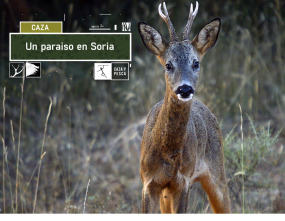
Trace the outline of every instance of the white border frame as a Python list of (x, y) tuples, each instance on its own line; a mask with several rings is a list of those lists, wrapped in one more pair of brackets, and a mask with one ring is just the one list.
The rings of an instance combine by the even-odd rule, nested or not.
[(21, 34), (27, 33), (32, 34), (30, 33), (39, 34), (38, 32), (27, 32), (21, 33), (21, 23), (60, 23), (61, 25), (61, 32), (49, 32), (52, 33), (63, 33), (63, 22), (61, 21), (46, 21), (48, 22), (44, 21), (20, 21), (19, 24), (19, 28), (20, 26), (19, 30)]
[[(61, 62), (67, 61), (72, 62), (80, 62), (84, 61), (89, 62), (102, 61), (106, 61), (131, 62), (132, 60), (132, 33), (113, 32), (111, 33), (90, 33), (86, 32), (88, 33), (9, 33), (9, 61), (25, 61), (29, 60), (45, 62), (47, 61), (50, 62), (60, 61)], [(57, 59), (11, 59), (11, 36), (14, 35), (34, 35), (32, 34), (41, 35), (69, 35), (73, 34), (78, 35), (104, 35), (115, 35), (113, 34), (120, 35), (129, 35), (130, 39), (130, 53), (129, 51), (130, 58), (128, 59), (121, 59), (117, 60), (111, 59), (75, 59), (77, 60), (69, 59), (65, 60)]]

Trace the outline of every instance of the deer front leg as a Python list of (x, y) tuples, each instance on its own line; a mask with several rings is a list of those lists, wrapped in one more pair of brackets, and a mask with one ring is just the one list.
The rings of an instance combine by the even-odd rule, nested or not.
[(172, 213), (186, 213), (188, 205), (189, 189), (182, 188), (184, 189), (181, 190), (173, 193), (172, 198)]
[(160, 207), (161, 213), (165, 213), (167, 214), (172, 213), (171, 204), (172, 197), (171, 197), (172, 195), (169, 190), (168, 188), (165, 188), (162, 192), (160, 199)]
[(200, 177), (200, 181), (203, 188), (207, 194), (212, 209), (214, 213), (230, 213), (231, 211), (230, 206), (230, 202), (227, 184), (226, 179), (224, 175), (221, 175), (219, 179), (214, 176), (208, 171)]
[(149, 207), (150, 202), (150, 198), (149, 196), (143, 188), (142, 193), (142, 213), (149, 213), (150, 208)]
[(159, 209), (159, 199), (161, 194), (161, 190), (159, 188), (155, 188), (155, 186), (153, 185), (145, 185), (142, 191), (142, 213), (158, 213)]
[(172, 213), (186, 213), (188, 205), (188, 200), (190, 191), (189, 184), (188, 180), (184, 179), (177, 184), (173, 185), (172, 194)]

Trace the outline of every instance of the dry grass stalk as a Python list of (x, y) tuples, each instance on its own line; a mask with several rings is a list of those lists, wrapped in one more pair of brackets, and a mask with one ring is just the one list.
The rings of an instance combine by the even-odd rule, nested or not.
[(85, 213), (86, 204), (88, 191), (90, 180), (89, 178), (88, 182), (85, 195), (84, 204), (83, 213)]
[(52, 100), (49, 96), (50, 102), (50, 103), (47, 116), (46, 119), (44, 132), (44, 136), (43, 137), (41, 151), (40, 160), (38, 172), (36, 187), (35, 194), (34, 202), (33, 207), (33, 213), (35, 213), (36, 206), (37, 196), (38, 189), (40, 176), (41, 168), (42, 161), (43, 157), (45, 154), (43, 151), (44, 147), (45, 139), (47, 128), (49, 118), (51, 111), (52, 104)]
[(239, 103), (239, 107), (241, 119), (241, 123), (240, 127), (241, 131), (241, 146), (242, 154), (241, 161), (242, 159), (241, 163), (242, 171), (241, 170), (242, 174), (241, 174), (242, 176), (242, 211), (244, 214), (244, 165), (242, 164), (244, 164), (243, 160), (244, 162), (243, 143), (243, 124), (242, 109)]
[(17, 163), (16, 176), (15, 193), (15, 202), (16, 206), (15, 210), (17, 213), (17, 209), (18, 202), (17, 204), (18, 199), (18, 195), (19, 177), (19, 167), (20, 153), (20, 149), (21, 131), (22, 123), (23, 105), (23, 98), (24, 88), (25, 78), (23, 75), (23, 78), (21, 86), (21, 103), (20, 112), (19, 129), (18, 143), (17, 156)]
[(4, 213), (6, 212), (6, 208), (5, 201), (6, 203), (5, 196), (5, 162), (4, 164), (5, 160), (5, 99), (6, 87), (4, 87), (3, 96), (3, 136), (2, 140), (3, 146), (3, 160), (2, 164), (3, 163), (2, 167), (3, 179), (3, 211)]

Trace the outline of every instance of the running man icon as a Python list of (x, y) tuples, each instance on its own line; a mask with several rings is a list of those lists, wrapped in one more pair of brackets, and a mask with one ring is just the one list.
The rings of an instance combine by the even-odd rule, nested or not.
[(109, 66), (107, 65), (100, 65), (99, 68), (100, 66), (100, 70), (96, 71), (98, 72), (102, 71), (101, 76), (105, 77), (106, 79), (107, 77), (103, 70), (104, 68), (104, 66)]
[(94, 63), (94, 79), (97, 80), (112, 80), (112, 63)]

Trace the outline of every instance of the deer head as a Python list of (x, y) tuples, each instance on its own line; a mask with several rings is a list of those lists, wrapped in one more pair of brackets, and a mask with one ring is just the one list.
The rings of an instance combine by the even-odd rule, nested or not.
[(159, 32), (154, 28), (141, 21), (138, 25), (139, 32), (142, 40), (147, 49), (157, 57), (162, 65), (165, 69), (165, 77), (168, 90), (179, 100), (183, 102), (189, 102), (194, 94), (198, 79), (200, 68), (200, 63), (205, 53), (214, 46), (217, 40), (221, 26), (221, 22), (220, 18), (215, 18), (204, 27), (195, 37), (191, 42), (189, 39), (189, 34), (193, 22), (197, 14), (199, 5), (197, 1), (195, 9), (193, 12), (193, 5), (191, 4), (189, 16), (183, 35), (183, 40), (179, 42), (174, 28), (170, 20), (166, 6), (166, 5), (163, 1), (163, 11), (160, 3), (158, 10), (160, 16), (165, 22), (167, 24), (170, 36), (170, 42), (167, 42)]

